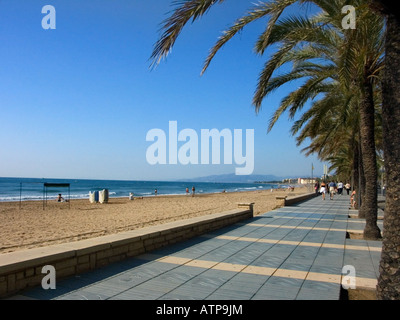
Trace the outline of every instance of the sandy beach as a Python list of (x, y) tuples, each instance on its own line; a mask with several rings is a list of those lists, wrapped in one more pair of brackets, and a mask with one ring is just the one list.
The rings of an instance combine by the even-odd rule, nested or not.
[(297, 188), (293, 191), (283, 190), (269, 190), (198, 195), (194, 197), (188, 196), (155, 196), (132, 200), (125, 198), (110, 198), (108, 204), (90, 203), (88, 199), (60, 203), (53, 200), (48, 200), (47, 205), (43, 211), (43, 201), (23, 201), (20, 209), (20, 202), (0, 202), (0, 216), (1, 220), (0, 241), (0, 254), (25, 249), (79, 240), (141, 228), (148, 226), (236, 209), (239, 202), (254, 202), (254, 216), (270, 211), (276, 207), (276, 196), (281, 195), (293, 196), (308, 192), (306, 188)]

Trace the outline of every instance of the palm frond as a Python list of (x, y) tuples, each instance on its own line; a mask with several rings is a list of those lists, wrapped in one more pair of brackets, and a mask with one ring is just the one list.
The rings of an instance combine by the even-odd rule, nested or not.
[(150, 59), (152, 60), (151, 67), (153, 67), (160, 63), (160, 61), (168, 55), (174, 45), (176, 40), (184, 27), (190, 20), (194, 21), (209, 11), (212, 6), (218, 3), (221, 3), (225, 0), (186, 0), (182, 1), (176, 1), (175, 3), (178, 7), (168, 19), (164, 20), (161, 30), (165, 30), (164, 31), (160, 39), (156, 42)]

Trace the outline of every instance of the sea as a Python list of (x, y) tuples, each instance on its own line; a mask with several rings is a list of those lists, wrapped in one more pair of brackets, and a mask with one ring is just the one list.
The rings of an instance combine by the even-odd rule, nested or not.
[[(131, 192), (136, 197), (147, 197), (156, 196), (155, 191), (157, 189), (157, 195), (185, 195), (187, 187), (190, 193), (194, 185), (195, 189), (195, 194), (201, 194), (227, 192), (239, 192), (255, 190), (274, 189), (282, 186), (277, 184), (269, 183), (232, 183), (204, 182), (152, 181), (135, 181), (113, 180), (62, 179), (17, 178), (0, 178), (0, 202), (11, 201), (26, 201), (43, 200), (44, 196), (48, 199), (55, 198), (61, 193), (65, 199), (89, 199), (89, 193), (102, 190), (107, 189), (110, 198), (117, 197), (129, 197)], [(45, 183), (50, 184), (57, 184), (60, 186), (44, 187)], [(69, 187), (63, 186), (69, 183)]]

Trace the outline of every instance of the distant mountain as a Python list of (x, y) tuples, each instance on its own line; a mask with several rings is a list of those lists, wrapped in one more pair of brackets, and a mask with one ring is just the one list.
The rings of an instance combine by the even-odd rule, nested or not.
[(246, 175), (240, 176), (242, 175), (228, 174), (222, 174), (220, 175), (212, 175), (208, 176), (189, 179), (181, 179), (178, 181), (193, 182), (208, 182), (231, 183), (252, 183), (262, 181), (262, 182), (271, 181), (282, 181), (283, 177), (278, 177), (274, 175)]

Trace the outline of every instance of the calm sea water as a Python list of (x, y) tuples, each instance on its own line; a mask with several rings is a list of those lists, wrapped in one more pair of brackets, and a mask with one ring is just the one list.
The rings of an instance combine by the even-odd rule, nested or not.
[(44, 193), (44, 183), (70, 183), (70, 190), (67, 188), (47, 188), (47, 199), (55, 198), (60, 193), (67, 197), (69, 191), (71, 199), (89, 199), (89, 192), (98, 191), (105, 189), (109, 189), (109, 197), (128, 197), (131, 192), (136, 196), (154, 196), (157, 188), (157, 195), (181, 195), (186, 193), (186, 187), (191, 191), (193, 185), (195, 186), (196, 192), (201, 194), (208, 193), (216, 193), (224, 191), (234, 192), (269, 189), (278, 187), (278, 184), (236, 183), (179, 182), (151, 181), (125, 181), (111, 180), (57, 179), (13, 178), (0, 178), (0, 201), (13, 201), (42, 200)]

